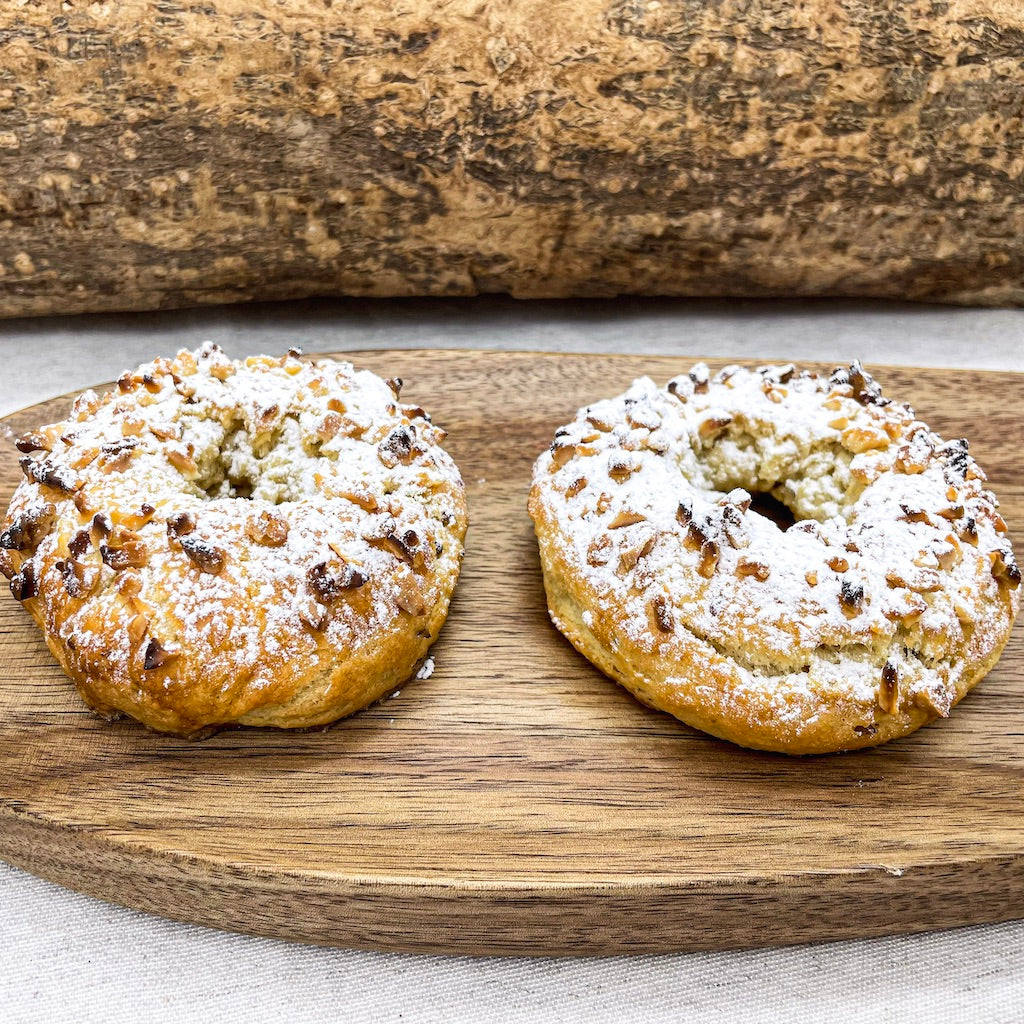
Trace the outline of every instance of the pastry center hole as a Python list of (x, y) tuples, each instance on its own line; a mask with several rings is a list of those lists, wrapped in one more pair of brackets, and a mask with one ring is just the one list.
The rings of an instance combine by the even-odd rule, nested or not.
[(752, 492), (751, 510), (775, 523), (783, 531), (788, 530), (796, 521), (794, 514), (787, 506), (772, 495), (765, 492)]
[(243, 500), (258, 500), (275, 505), (297, 500), (308, 488), (306, 477), (310, 459), (304, 449), (298, 424), (294, 419), (286, 418), (272, 429), (254, 435), (241, 424), (231, 424), (219, 444), (213, 444), (195, 456), (200, 474), (195, 483), (208, 500), (238, 499)]

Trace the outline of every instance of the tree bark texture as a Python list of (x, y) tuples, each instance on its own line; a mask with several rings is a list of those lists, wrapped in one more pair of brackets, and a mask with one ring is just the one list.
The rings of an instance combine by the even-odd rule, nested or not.
[(154, 0), (11, 0), (0, 7), (0, 316), (146, 308), (309, 295), (456, 295), (505, 291), (522, 297), (614, 294), (882, 296), (981, 304), (1017, 304), (1024, 298), (1024, 5), (1016, 0)]

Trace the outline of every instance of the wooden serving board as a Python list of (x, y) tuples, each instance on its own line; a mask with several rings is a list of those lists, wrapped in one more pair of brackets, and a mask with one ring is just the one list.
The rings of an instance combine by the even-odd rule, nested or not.
[[(449, 448), (463, 469), (472, 516), (464, 574), (435, 654), (435, 674), (323, 733), (229, 730), (198, 744), (153, 734), (129, 721), (105, 725), (84, 708), (18, 603), (0, 594), (0, 856), (43, 877), (120, 904), (215, 927), (328, 944), (401, 950), (518, 954), (584, 954), (706, 949), (878, 935), (1024, 917), (1024, 636), (1018, 628), (1000, 664), (949, 718), (885, 747), (854, 754), (802, 759), (752, 752), (709, 738), (641, 705), (579, 657), (548, 622), (526, 497), (533, 459), (579, 405), (618, 392), (642, 372), (662, 381), (690, 366), (692, 359), (473, 352), (348, 353), (357, 364), (407, 380), (405, 396), (426, 406), (450, 431)], [(1024, 431), (1024, 376), (1007, 374), (894, 368), (879, 373), (887, 392), (906, 399), (945, 437), (967, 435), (1019, 537), (1024, 521), (1024, 489), (1019, 450)], [(65, 415), (66, 399), (19, 412), (6, 422), (13, 433)], [(0, 498), (5, 504), (20, 474), (9, 437), (0, 456)]]

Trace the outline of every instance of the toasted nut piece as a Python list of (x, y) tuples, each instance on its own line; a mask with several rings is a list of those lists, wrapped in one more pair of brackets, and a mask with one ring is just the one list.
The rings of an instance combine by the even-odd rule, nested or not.
[(19, 459), (19, 464), (26, 477), (43, 486), (51, 488), (64, 495), (71, 495), (82, 486), (82, 482), (69, 467), (57, 464), (47, 459), (37, 461), (27, 455)]
[(51, 530), (56, 514), (56, 507), (49, 502), (42, 505), (27, 509), (17, 515), (7, 528), (0, 532), (0, 548), (18, 551), (34, 550), (43, 537)]
[(846, 430), (842, 433), (840, 439), (843, 447), (855, 455), (872, 450), (886, 448), (891, 442), (885, 431), (869, 427), (854, 427)]
[(79, 559), (84, 555), (91, 545), (90, 531), (87, 529), (81, 529), (71, 539), (68, 544), (68, 549), (69, 553), (73, 559)]
[(688, 373), (688, 377), (692, 381), (695, 394), (706, 394), (709, 388), (710, 376), (709, 368), (704, 363), (697, 363)]
[(840, 556), (835, 556), (825, 561), (829, 568), (838, 573), (846, 572), (849, 568), (849, 564), (848, 560)]
[(187, 477), (194, 477), (198, 475), (198, 467), (191, 455), (174, 448), (167, 448), (167, 458), (171, 465)]
[(654, 618), (657, 628), (664, 633), (673, 633), (675, 630), (675, 617), (672, 609), (667, 599), (664, 595), (657, 595), (651, 603)]
[(732, 422), (732, 416), (726, 415), (724, 416), (712, 416), (707, 418), (700, 423), (698, 427), (698, 433), (701, 440), (706, 442), (720, 433)]
[(340, 431), (345, 421), (341, 415), (335, 412), (328, 412), (316, 429), (317, 436), (324, 442), (332, 440)]
[(914, 695), (914, 704), (919, 707), (930, 712), (938, 717), (945, 718), (949, 716), (949, 706), (948, 702), (936, 700), (935, 695), (928, 690), (921, 690)]
[(709, 540), (702, 545), (697, 570), (700, 575), (705, 578), (710, 578), (714, 573), (719, 561), (720, 555), (720, 549), (718, 544), (713, 541)]
[(839, 598), (843, 613), (851, 618), (858, 614), (863, 606), (864, 590), (862, 586), (845, 579), (841, 583)]
[(161, 668), (175, 660), (180, 656), (180, 651), (171, 650), (164, 647), (160, 641), (154, 637), (147, 644), (144, 655), (144, 668), (148, 671)]
[(621, 509), (608, 524), (608, 529), (617, 529), (622, 528), (646, 521), (646, 516), (639, 512), (627, 509)]
[(637, 429), (656, 430), (661, 424), (662, 418), (658, 413), (647, 401), (627, 404), (625, 415), (627, 423), (632, 427)]
[(610, 560), (612, 544), (610, 539), (607, 534), (602, 534), (592, 540), (588, 548), (587, 557), (587, 561), (591, 566), (595, 566), (605, 565)]
[(182, 549), (194, 565), (201, 571), (209, 574), (216, 575), (223, 571), (227, 560), (226, 552), (193, 534), (185, 534), (178, 538)]
[(415, 428), (411, 426), (400, 425), (392, 429), (378, 447), (378, 457), (385, 466), (392, 468), (400, 463), (406, 465), (410, 463), (418, 450), (415, 441)]
[(1007, 585), (1010, 590), (1016, 590), (1021, 581), (1021, 572), (1009, 550), (997, 550), (990, 553), (992, 575), (1001, 584)]
[(166, 521), (166, 527), (168, 538), (172, 540), (179, 540), (181, 536), (187, 535), (195, 530), (196, 526), (196, 519), (190, 512), (178, 512), (169, 516)]
[(77, 510), (84, 516), (92, 514), (95, 510), (92, 500), (87, 494), (84, 489), (79, 489), (73, 496), (72, 500)]
[(930, 519), (928, 514), (925, 510), (902, 503), (901, 502), (900, 507), (904, 514), (899, 517), (901, 520), (913, 523), (929, 523)]
[(653, 531), (641, 531), (641, 536), (633, 543), (624, 548), (620, 553), (618, 566), (620, 573), (628, 572), (635, 567), (639, 560), (649, 554), (653, 548), (658, 535)]
[(609, 458), (608, 469), (608, 474), (610, 478), (620, 483), (624, 482), (635, 472), (640, 469), (640, 464), (638, 460), (622, 454), (614, 454)]
[(737, 575), (744, 577), (753, 577), (760, 582), (766, 581), (770, 575), (770, 568), (767, 564), (751, 559), (741, 557), (737, 563)]
[(328, 622), (328, 609), (312, 598), (307, 596), (298, 603), (298, 616), (303, 623), (315, 632), (321, 632), (325, 629)]
[(565, 492), (567, 497), (574, 497), (582, 491), (587, 485), (587, 479), (581, 476), (575, 480), (567, 487)]
[(138, 568), (147, 565), (149, 560), (149, 554), (147, 546), (140, 540), (122, 540), (115, 545), (101, 544), (100, 549), (101, 560), (112, 569), (119, 571), (129, 568)]
[(134, 531), (139, 529), (153, 519), (156, 510), (154, 506), (148, 503), (142, 503), (136, 512), (122, 513), (115, 513), (113, 518), (115, 523)]
[(329, 563), (325, 561), (316, 564), (306, 573), (307, 585), (320, 602), (327, 605), (337, 600), (347, 591), (357, 589), (365, 585), (369, 579), (364, 573), (344, 562)]
[(921, 569), (910, 578), (906, 579), (894, 571), (889, 571), (886, 575), (886, 581), (889, 586), (903, 588), (919, 593), (931, 593), (940, 590), (942, 585), (940, 575), (933, 570)]
[(30, 432), (16, 439), (15, 444), (18, 451), (22, 453), (27, 454), (37, 451), (43, 451), (50, 452), (52, 448), (52, 444), (49, 438), (45, 435), (39, 432)]
[(138, 647), (149, 628), (149, 620), (144, 614), (136, 614), (129, 623), (128, 630), (129, 639), (133, 647)]
[(74, 560), (55, 561), (54, 567), (61, 575), (65, 590), (68, 596), (76, 599), (86, 597), (93, 589), (99, 578), (99, 570), (95, 567), (86, 566)]
[(255, 543), (271, 547), (280, 547), (286, 543), (289, 532), (289, 524), (283, 517), (264, 509), (255, 520), (250, 520), (247, 525), (247, 534)]
[(396, 603), (401, 610), (413, 616), (420, 616), (425, 614), (426, 608), (422, 589), (416, 577), (409, 572), (400, 578), (396, 590)]
[(34, 561), (30, 559), (23, 562), (18, 573), (10, 579), (10, 590), (15, 599), (21, 601), (26, 601), (38, 596), (38, 581)]
[(135, 437), (128, 436), (116, 441), (103, 444), (100, 448), (101, 459), (99, 466), (104, 472), (122, 472), (127, 469), (139, 441)]
[(883, 667), (880, 681), (876, 691), (876, 700), (881, 710), (888, 714), (894, 714), (899, 710), (900, 696), (899, 688), (900, 676), (898, 667), (891, 662), (887, 661)]
[(906, 627), (912, 625), (928, 608), (927, 602), (916, 593), (908, 592), (903, 598), (902, 603), (892, 607), (883, 608), (883, 616), (890, 621), (897, 622)]

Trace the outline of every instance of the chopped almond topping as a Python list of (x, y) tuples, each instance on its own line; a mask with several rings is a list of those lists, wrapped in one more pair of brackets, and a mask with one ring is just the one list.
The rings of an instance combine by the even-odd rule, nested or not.
[(864, 589), (860, 585), (844, 579), (841, 583), (839, 598), (841, 608), (848, 618), (852, 618), (859, 613), (863, 605), (864, 597)]
[(50, 452), (52, 446), (50, 440), (43, 434), (39, 432), (30, 432), (16, 439), (15, 444), (18, 451), (24, 454), (29, 454), (36, 451), (41, 451)]
[(169, 448), (167, 451), (167, 458), (171, 465), (187, 477), (193, 477), (198, 475), (198, 467), (191, 455), (174, 448)]
[(346, 592), (360, 588), (368, 582), (368, 577), (361, 571), (344, 562), (325, 562), (314, 565), (307, 573), (307, 584), (310, 589), (321, 602), (328, 605), (337, 600)]
[(929, 523), (930, 519), (928, 513), (923, 509), (905, 504), (901, 502), (900, 507), (904, 514), (900, 516), (900, 520), (915, 523)]
[(128, 630), (129, 639), (133, 647), (138, 647), (145, 635), (149, 627), (149, 619), (145, 616), (141, 614), (136, 614), (129, 623)]
[(267, 510), (263, 510), (255, 520), (250, 520), (247, 525), (247, 535), (257, 544), (272, 547), (280, 547), (286, 543), (289, 532), (289, 524), (284, 518)]
[(34, 550), (43, 537), (50, 531), (56, 516), (56, 507), (49, 502), (39, 506), (30, 508), (16, 515), (12, 522), (0, 534), (0, 548), (17, 551)]
[(36, 575), (35, 562), (31, 559), (23, 562), (18, 573), (10, 579), (10, 590), (15, 599), (19, 601), (26, 601), (36, 597), (38, 593), (38, 580)]
[(652, 532), (650, 534), (641, 538), (635, 543), (628, 546), (621, 551), (618, 565), (620, 573), (624, 573), (633, 569), (642, 557), (646, 557), (653, 548), (657, 538), (656, 533)]
[(712, 416), (707, 418), (700, 423), (698, 427), (698, 432), (699, 436), (702, 441), (707, 441), (718, 434), (728, 426), (732, 421), (732, 417), (728, 415), (724, 416)]
[(213, 575), (217, 575), (224, 569), (227, 559), (226, 553), (220, 548), (192, 534), (185, 534), (178, 538), (182, 549), (192, 563), (202, 572)]
[(651, 604), (655, 622), (658, 629), (664, 633), (673, 633), (675, 629), (675, 618), (670, 604), (664, 595), (658, 595), (653, 600)]
[(919, 707), (930, 712), (936, 716), (944, 718), (948, 717), (949, 712), (948, 708), (936, 701), (930, 692), (926, 689), (917, 692), (914, 696), (914, 704)]
[(307, 596), (300, 601), (298, 607), (298, 617), (305, 625), (315, 632), (322, 632), (326, 627), (328, 620), (328, 610), (311, 597)]
[(399, 578), (395, 596), (398, 607), (412, 616), (421, 616), (425, 614), (426, 609), (424, 597), (421, 586), (417, 578), (409, 572)]
[(883, 667), (880, 681), (876, 691), (876, 700), (882, 711), (888, 714), (895, 714), (899, 707), (899, 689), (900, 675), (898, 667), (887, 661)]
[(874, 428), (855, 427), (846, 429), (842, 434), (840, 439), (843, 447), (854, 454), (859, 454), (867, 451), (889, 447), (890, 440), (885, 431)]
[(770, 575), (770, 568), (767, 564), (751, 559), (741, 557), (737, 563), (737, 574), (741, 577), (753, 577), (760, 582), (766, 581)]
[(1009, 550), (998, 550), (990, 553), (992, 575), (1001, 584), (1007, 585), (1010, 590), (1016, 590), (1021, 581), (1021, 572)]
[(710, 578), (714, 573), (719, 561), (720, 555), (720, 549), (718, 544), (708, 539), (701, 547), (697, 570), (700, 575), (705, 578)]
[(640, 468), (640, 464), (636, 459), (623, 455), (613, 455), (609, 460), (608, 473), (609, 477), (619, 483), (625, 482), (630, 476)]
[(610, 558), (612, 545), (610, 539), (605, 533), (593, 539), (588, 547), (587, 558), (587, 562), (592, 566), (599, 566), (607, 564)]
[(155, 637), (150, 639), (144, 654), (144, 668), (148, 671), (161, 668), (175, 660), (180, 656), (180, 651), (175, 651), (164, 648), (161, 642)]
[(101, 544), (100, 553), (102, 561), (113, 570), (119, 571), (129, 568), (139, 568), (148, 564), (149, 554), (147, 546), (139, 538), (129, 539), (124, 536), (118, 536), (115, 543)]
[(608, 524), (608, 529), (617, 529), (622, 528), (646, 521), (646, 516), (638, 512), (622, 508)]

